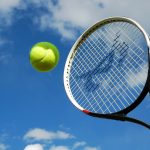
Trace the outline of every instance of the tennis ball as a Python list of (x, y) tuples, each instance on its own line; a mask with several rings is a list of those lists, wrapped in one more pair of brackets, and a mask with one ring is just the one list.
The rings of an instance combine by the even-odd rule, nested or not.
[(56, 46), (48, 42), (40, 42), (36, 44), (31, 48), (30, 55), (30, 62), (33, 67), (34, 68), (38, 71), (43, 72), (47, 72), (54, 68), (58, 63), (59, 59), (59, 52)]

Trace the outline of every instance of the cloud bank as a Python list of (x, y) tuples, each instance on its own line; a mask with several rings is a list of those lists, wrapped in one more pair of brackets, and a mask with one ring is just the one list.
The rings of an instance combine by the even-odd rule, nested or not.
[(28, 145), (23, 149), (26, 150), (44, 150), (42, 145), (40, 144), (30, 144), (32, 145)]
[[(35, 10), (37, 10), (36, 16), (32, 16), (33, 20), (34, 23), (38, 25), (40, 30), (43, 31), (51, 29), (58, 33), (63, 39), (69, 39), (67, 40), (73, 39), (79, 36), (80, 32), (87, 28), (96, 22), (107, 17), (114, 16), (126, 16), (135, 19), (141, 23), (146, 29), (150, 31), (149, 26), (150, 21), (146, 18), (149, 18), (149, 9), (150, 1), (148, 0), (137, 0), (139, 1), (133, 0), (128, 0), (124, 1), (116, 0), (81, 0), (68, 0), (59, 0), (55, 1), (49, 0), (45, 0), (43, 4), (43, 0), (28, 0), (24, 1), (18, 0), (1, 0), (0, 7), (0, 18), (4, 20), (8, 23), (6, 24), (11, 24), (14, 19), (15, 21), (15, 15), (12, 14), (16, 13), (17, 16), (16, 10), (21, 11), (22, 9), (27, 11), (29, 7), (31, 7)], [(45, 11), (40, 11), (40, 10), (44, 10)]]
[[(78, 141), (78, 140), (75, 136), (70, 133), (67, 133), (63, 131), (59, 131), (53, 132), (55, 131), (50, 131), (40, 128), (35, 128), (26, 132), (24, 136), (23, 135), (23, 140), (28, 143), (30, 143), (23, 149), (26, 150), (60, 150), (76, 150), (80, 149), (87, 150), (101, 150), (100, 147), (94, 147), (87, 144), (87, 142), (83, 141)], [(65, 140), (69, 141), (66, 143), (70, 143), (71, 142), (73, 144), (69, 144), (65, 145), (64, 142), (65, 144), (64, 140)], [(56, 144), (58, 140), (59, 142), (63, 141), (63, 144)], [(35, 142), (39, 142), (37, 143), (35, 145)]]
[(27, 140), (41, 141), (46, 140), (50, 141), (54, 140), (58, 140), (59, 138), (59, 140), (70, 139), (74, 137), (70, 134), (62, 131), (58, 131), (54, 132), (45, 130), (46, 129), (34, 128), (36, 129), (32, 129), (27, 132), (24, 136), (24, 139)]
[(0, 150), (7, 150), (8, 146), (4, 145), (6, 144), (0, 143)]

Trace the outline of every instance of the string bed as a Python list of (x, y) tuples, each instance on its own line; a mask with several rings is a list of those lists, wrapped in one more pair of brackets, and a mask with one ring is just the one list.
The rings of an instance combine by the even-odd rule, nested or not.
[(92, 112), (104, 114), (114, 113), (124, 109), (131, 105), (137, 98), (142, 91), (145, 85), (147, 77), (148, 71), (148, 65), (147, 44), (145, 38), (143, 34), (135, 25), (125, 22), (120, 21), (116, 22), (109, 23), (97, 28), (90, 32), (84, 40), (78, 45), (73, 61), (71, 65), (70, 75), (69, 79), (71, 92), (74, 98), (80, 106)]

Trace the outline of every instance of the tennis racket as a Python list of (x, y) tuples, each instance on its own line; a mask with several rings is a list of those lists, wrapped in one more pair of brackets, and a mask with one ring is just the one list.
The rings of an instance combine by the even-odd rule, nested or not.
[(148, 124), (135, 118), (127, 117), (127, 114), (136, 108), (144, 99), (150, 90), (150, 53), (149, 49), (150, 45), (149, 37), (142, 27), (135, 21), (129, 18), (121, 17), (111, 17), (113, 18), (108, 18), (97, 23), (84, 32), (75, 43), (72, 48), (68, 56), (65, 67), (64, 72), (64, 84), (66, 92), (71, 102), (80, 110), (86, 114), (95, 117), (118, 120), (123, 121), (127, 121), (139, 124), (146, 127), (150, 130), (150, 124)]

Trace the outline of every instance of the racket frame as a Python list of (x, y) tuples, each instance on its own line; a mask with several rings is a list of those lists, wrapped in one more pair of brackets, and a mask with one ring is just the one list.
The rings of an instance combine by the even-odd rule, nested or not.
[[(150, 93), (150, 42), (149, 37), (143, 28), (137, 22), (130, 18), (124, 17), (111, 17), (109, 18), (108, 18), (98, 22), (86, 30), (77, 40), (74, 44), (70, 51), (65, 65), (64, 74), (64, 84), (65, 90), (69, 99), (73, 104), (75, 106), (81, 111), (88, 115), (95, 117), (109, 119), (124, 121), (127, 121), (139, 124), (146, 127), (150, 129), (150, 125), (144, 122), (134, 118), (127, 117), (126, 115), (138, 106), (143, 100), (147, 94), (149, 91)], [(120, 111), (114, 113), (108, 114), (104, 114), (94, 113), (89, 111), (85, 109), (77, 103), (72, 94), (70, 87), (69, 77), (70, 73), (71, 67), (73, 60), (78, 48), (83, 41), (92, 33), (98, 28), (108, 23), (122, 21), (124, 21), (132, 24), (136, 26), (143, 34), (147, 43), (148, 61), (148, 71), (146, 83), (141, 93), (135, 101), (131, 105), (124, 109)]]

